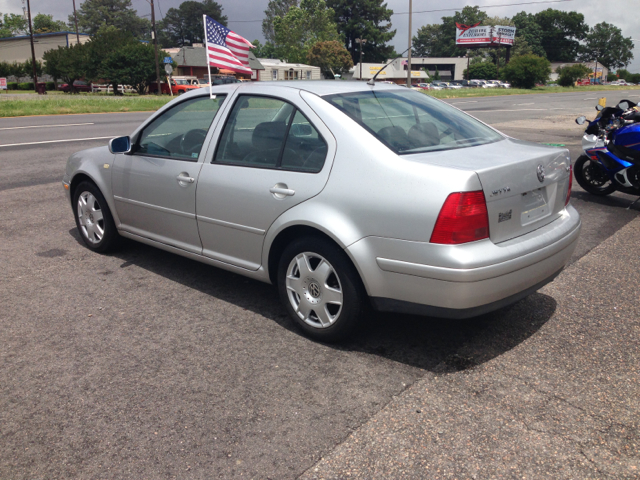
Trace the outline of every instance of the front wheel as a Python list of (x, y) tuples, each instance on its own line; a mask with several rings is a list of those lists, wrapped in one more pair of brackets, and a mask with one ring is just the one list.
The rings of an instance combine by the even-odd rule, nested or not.
[(76, 224), (82, 239), (86, 246), (92, 250), (98, 252), (103, 253), (113, 249), (117, 244), (119, 237), (110, 210), (104, 197), (96, 185), (91, 182), (86, 181), (79, 184), (74, 190), (73, 199), (74, 213)]
[(574, 167), (574, 173), (577, 183), (586, 191), (594, 195), (605, 196), (610, 194), (616, 191), (616, 187), (603, 168), (600, 163), (591, 159), (585, 155), (581, 155), (576, 161)]
[(280, 259), (277, 280), (280, 297), (290, 315), (309, 337), (322, 341), (339, 341), (347, 338), (357, 325), (366, 307), (366, 294), (358, 273), (346, 254), (334, 244), (327, 240), (311, 237), (296, 240), (287, 246)]

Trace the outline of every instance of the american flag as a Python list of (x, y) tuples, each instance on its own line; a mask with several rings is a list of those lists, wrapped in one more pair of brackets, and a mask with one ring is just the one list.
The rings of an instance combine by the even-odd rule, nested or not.
[(204, 14), (204, 24), (206, 36), (206, 44), (209, 66), (220, 67), (240, 73), (252, 74), (248, 61), (248, 50), (254, 46), (250, 42), (235, 33), (208, 16)]

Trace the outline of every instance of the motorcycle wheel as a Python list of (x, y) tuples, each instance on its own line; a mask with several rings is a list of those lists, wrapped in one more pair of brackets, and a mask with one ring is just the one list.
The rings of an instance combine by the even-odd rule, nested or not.
[(574, 174), (577, 182), (584, 190), (593, 195), (604, 196), (611, 194), (617, 190), (615, 185), (603, 169), (599, 162), (591, 160), (587, 155), (581, 155), (576, 161), (574, 167)]

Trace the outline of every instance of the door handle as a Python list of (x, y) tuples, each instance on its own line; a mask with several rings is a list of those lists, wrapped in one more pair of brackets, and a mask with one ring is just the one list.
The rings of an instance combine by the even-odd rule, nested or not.
[(195, 179), (192, 177), (185, 175), (181, 174), (177, 176), (176, 179), (179, 183), (187, 183), (191, 184), (195, 182)]
[(279, 183), (272, 187), (268, 190), (277, 198), (282, 199), (287, 196), (293, 196), (296, 192), (293, 190), (288, 188), (286, 184)]

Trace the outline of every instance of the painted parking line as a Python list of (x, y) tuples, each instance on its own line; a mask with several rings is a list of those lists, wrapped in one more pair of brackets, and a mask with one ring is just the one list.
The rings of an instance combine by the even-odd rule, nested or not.
[(52, 140), (48, 141), (32, 142), (24, 143), (8, 144), (4, 144), (0, 145), (0, 149), (2, 147), (25, 146), (30, 145), (47, 144), (56, 143), (71, 142), (86, 141), (107, 139), (116, 138), (113, 136), (107, 136), (105, 137), (94, 137), (74, 139)]
[(49, 128), (62, 127), (79, 126), (94, 125), (94, 123), (79, 123), (75, 124), (65, 124), (43, 125), (26, 126), (10, 127), (4, 127), (0, 128), (0, 130), (11, 130), (20, 129), (43, 128)]

